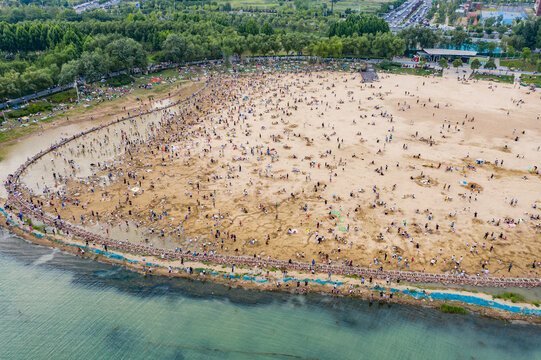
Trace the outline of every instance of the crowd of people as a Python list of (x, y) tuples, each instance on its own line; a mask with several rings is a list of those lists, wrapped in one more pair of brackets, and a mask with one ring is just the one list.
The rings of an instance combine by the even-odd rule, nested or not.
[[(62, 232), (113, 248), (174, 258), (203, 259), (222, 264), (238, 264), (410, 281), (527, 286), (540, 286), (536, 268), (541, 265), (533, 250), (527, 264), (515, 264), (514, 273), (521, 278), (502, 278), (513, 269), (505, 254), (510, 238), (518, 242), (516, 227), (528, 232), (527, 240), (540, 231), (535, 201), (526, 219), (507, 217), (489, 219), (476, 205), (488, 190), (472, 180), (499, 169), (483, 169), (468, 153), (461, 165), (433, 157), (435, 147), (458, 138), (477, 125), (476, 115), (466, 115), (459, 121), (445, 116), (452, 103), (440, 104), (433, 96), (425, 98), (414, 93), (432, 85), (433, 78), (421, 78), (412, 89), (393, 94), (390, 76), (379, 83), (363, 83), (360, 73), (313, 71), (310, 67), (270, 73), (258, 72), (249, 75), (217, 74), (208, 77), (205, 87), (183, 101), (160, 105), (150, 104), (138, 112), (63, 140), (29, 160), (6, 183), (11, 204), (28, 216), (37, 217)], [(21, 173), (31, 165), (46, 170), (35, 185), (21, 184)], [(416, 116), (407, 117), (410, 110), (424, 118), (442, 116), (440, 127), (417, 122)], [(464, 231), (477, 225), (483, 233)], [(388, 104), (400, 96), (395, 109)], [(518, 198), (513, 196), (511, 206), (516, 207)], [(524, 242), (526, 248), (538, 246)], [(439, 186), (441, 179), (449, 182)]]

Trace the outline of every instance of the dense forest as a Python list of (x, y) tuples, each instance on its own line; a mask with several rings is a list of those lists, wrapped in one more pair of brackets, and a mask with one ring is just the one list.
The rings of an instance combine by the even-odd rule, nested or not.
[[(272, 12), (258, 11), (231, 11), (231, 5), (201, 1), (181, 2), (170, 0), (150, 0), (140, 3), (121, 3), (108, 10), (98, 9), (77, 13), (65, 3), (46, 1), (42, 4), (31, 1), (24, 3), (13, 3), (0, 9), (0, 99), (15, 98), (57, 85), (70, 83), (78, 78), (93, 82), (109, 72), (143, 67), (149, 64), (166, 61), (177, 62), (207, 59), (228, 59), (232, 56), (289, 54), (304, 54), (325, 57), (353, 56), (387, 58), (403, 54), (407, 48), (425, 47), (448, 43), (458, 46), (470, 40), (465, 31), (458, 30), (448, 37), (426, 28), (411, 28), (396, 35), (392, 34), (387, 23), (373, 15), (365, 15), (348, 11), (348, 14), (330, 13), (326, 6), (309, 7), (301, 0), (297, 0), (291, 5)], [(541, 47), (541, 18), (517, 25), (509, 40), (517, 49)]]
[(166, 61), (177, 62), (207, 59), (226, 59), (234, 55), (310, 54), (322, 57), (348, 55), (390, 58), (403, 53), (405, 49), (404, 41), (391, 34), (386, 23), (374, 16), (349, 15), (345, 23), (352, 27), (336, 26), (341, 23), (339, 16), (330, 15), (323, 9), (287, 9), (272, 14), (231, 12), (226, 8), (206, 3), (179, 3), (165, 0), (145, 2), (142, 9), (122, 4), (117, 9), (88, 11), (80, 14), (69, 8), (26, 6), (22, 8), (8, 8), (0, 11), (0, 48), (2, 59), (0, 63), (0, 99), (12, 98), (31, 93), (59, 84), (70, 83), (80, 76), (86, 81), (95, 81), (105, 74), (114, 71), (143, 67), (151, 63)]

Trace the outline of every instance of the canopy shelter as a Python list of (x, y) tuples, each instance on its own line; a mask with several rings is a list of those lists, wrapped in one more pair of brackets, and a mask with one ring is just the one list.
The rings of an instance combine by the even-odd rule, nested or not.
[(416, 53), (419, 57), (424, 56), (428, 61), (432, 62), (436, 62), (443, 58), (444, 58), (451, 62), (456, 59), (461, 59), (464, 63), (468, 63), (470, 58), (477, 55), (477, 51), (471, 51), (448, 49), (440, 49), (426, 48)]

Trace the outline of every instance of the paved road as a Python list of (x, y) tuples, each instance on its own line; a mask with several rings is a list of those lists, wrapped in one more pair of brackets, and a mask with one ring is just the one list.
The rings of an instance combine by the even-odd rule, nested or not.
[[(33, 94), (32, 94), (15, 99), (11, 99), (3, 103), (0, 103), (0, 109), (21, 103), (27, 102), (31, 100), (59, 92), (73, 87), (73, 85), (65, 85), (63, 86), (58, 86)], [(517, 70), (511, 71), (504, 67), (500, 67), (497, 69), (481, 69), (481, 71), (502, 75), (508, 75), (512, 73), (520, 78), (520, 74), (539, 75), (535, 72), (519, 71)], [(178, 66), (181, 64), (159, 64), (149, 66), (146, 70), (150, 72)], [(398, 62), (404, 65), (417, 65), (419, 64), (408, 58), (396, 58), (392, 61)], [(363, 61), (374, 63), (378, 63), (382, 61), (381, 59), (344, 59), (342, 60)], [(126, 71), (120, 71), (105, 75), (103, 78), (106, 78), (126, 73)], [(286, 56), (281, 58), (291, 59), (295, 58), (300, 59), (305, 59), (309, 57), (305, 56)], [(196, 61), (183, 65), (193, 65), (210, 62), (208, 61)], [(442, 68), (436, 63), (427, 63), (427, 65), (436, 68)], [(458, 68), (464, 70), (471, 71), (469, 65)], [(256, 57), (255, 60), (262, 60), (273, 57)], [(133, 69), (132, 72), (141, 72), (141, 69)], [(82, 81), (78, 81), (79, 86), (85, 83)], [(243, 60), (250, 60), (248, 57)], [(213, 63), (217, 61), (209, 61)]]
[[(73, 83), (68, 85), (58, 86), (32, 94), (21, 97), (15, 99), (11, 99), (7, 101), (0, 104), (0, 109), (18, 104), (27, 102), (31, 100), (49, 95), (66, 90), (74, 87)], [(161, 64), (159, 65), (152, 65), (148, 67), (147, 71), (155, 71), (161, 69), (170, 67), (177, 66), (176, 64)], [(102, 76), (103, 79), (127, 73), (127, 71), (119, 71)], [(79, 80), (77, 85), (84, 85), (84, 80)], [(134, 69), (130, 72), (141, 72), (141, 69)]]
[[(510, 70), (506, 67), (501, 67), (501, 66), (495, 69), (478, 69), (477, 72), (484, 72), (493, 74), (498, 75), (509, 75), (514, 74), (516, 78), (520, 78), (520, 75), (524, 74), (529, 75), (540, 75), (536, 72), (532, 72), (517, 70)], [(397, 62), (402, 64), (411, 66), (416, 65), (420, 65), (417, 63), (410, 59), (402, 58), (395, 58), (392, 62)], [(471, 68), (468, 63), (458, 68), (460, 72), (463, 70), (471, 73)], [(435, 68), (442, 69), (437, 63), (433, 62), (427, 62), (426, 65)], [(453, 71), (456, 68), (452, 67)]]
[(408, 0), (397, 8), (387, 14), (383, 17), (388, 23), (391, 30), (398, 31), (404, 28), (422, 23), (431, 7), (431, 0)]

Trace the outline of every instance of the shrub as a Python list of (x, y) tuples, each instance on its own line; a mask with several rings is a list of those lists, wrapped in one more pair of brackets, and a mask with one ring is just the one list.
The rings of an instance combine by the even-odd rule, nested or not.
[(70, 100), (76, 101), (77, 99), (77, 94), (75, 89), (69, 89), (46, 97), (46, 99), (53, 103), (68, 103), (72, 101)]
[(389, 70), (393, 68), (399, 67), (400, 69), (401, 65), (401, 64), (397, 62), (393, 62), (388, 60), (382, 60), (379, 65), (380, 68), (384, 70)]
[(112, 87), (119, 87), (131, 84), (134, 80), (131, 76), (125, 74), (121, 74), (110, 78), (105, 81), (105, 85)]
[(40, 112), (47, 112), (52, 110), (53, 105), (47, 102), (42, 101), (38, 101), (30, 104), (23, 108), (17, 109), (11, 111), (6, 113), (7, 118), (18, 118), (26, 116)]
[(493, 298), (496, 299), (500, 299), (509, 300), (514, 303), (519, 302), (524, 302), (525, 300), (526, 299), (522, 296), (518, 294), (511, 292), (504, 292), (503, 294), (495, 295), (493, 295)]
[(462, 314), (466, 314), (466, 310), (464, 308), (457, 306), (450, 305), (446, 304), (442, 304), (440, 307), (440, 310), (445, 313)]

